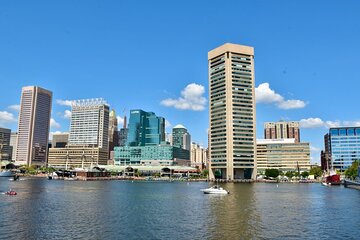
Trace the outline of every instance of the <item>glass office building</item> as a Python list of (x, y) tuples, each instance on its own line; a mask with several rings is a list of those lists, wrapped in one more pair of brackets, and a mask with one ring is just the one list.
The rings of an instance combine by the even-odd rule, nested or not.
[(160, 145), (152, 146), (131, 146), (115, 147), (114, 154), (114, 164), (117, 165), (187, 165), (191, 161), (181, 158), (189, 152), (184, 149), (172, 146), (166, 142), (162, 142)]
[(130, 117), (128, 129), (127, 142), (126, 146), (150, 146), (159, 145), (163, 141), (165, 141), (165, 118), (156, 116), (154, 112), (146, 112), (142, 110), (132, 110), (130, 113)]
[(190, 160), (190, 151), (191, 141), (191, 137), (187, 130), (183, 125), (179, 124), (173, 128), (172, 133), (172, 146), (175, 146), (174, 151), (176, 151), (176, 155), (177, 155), (182, 159), (186, 159)]
[(360, 127), (342, 127), (338, 128), (330, 128), (329, 133), (329, 137), (328, 139), (330, 147), (331, 155), (331, 160), (333, 168), (337, 170), (344, 171), (356, 160), (360, 160)]
[(183, 159), (184, 154), (190, 155), (188, 150), (175, 146), (171, 146), (169, 143), (165, 142), (165, 118), (156, 116), (154, 112), (146, 112), (142, 110), (130, 110), (130, 116), (126, 146), (114, 147), (114, 161), (115, 165), (163, 165), (186, 164), (186, 159), (188, 163), (190, 158)]
[(133, 146), (115, 147), (114, 153), (115, 159), (115, 165), (137, 165), (141, 164), (146, 165), (172, 165), (173, 161), (173, 147), (169, 145), (164, 145), (157, 146)]

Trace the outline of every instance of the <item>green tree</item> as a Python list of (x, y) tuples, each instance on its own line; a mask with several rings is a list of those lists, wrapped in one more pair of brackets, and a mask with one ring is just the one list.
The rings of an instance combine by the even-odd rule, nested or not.
[(310, 175), (314, 175), (315, 178), (317, 178), (321, 176), (322, 176), (322, 171), (320, 167), (314, 167), (310, 169)]
[(345, 171), (345, 176), (348, 178), (352, 179), (352, 180), (356, 178), (358, 175), (358, 171), (359, 161), (357, 160), (355, 161), (354, 161), (350, 167)]
[(217, 170), (216, 170), (214, 174), (216, 179), (217, 179), (221, 178), (221, 174), (222, 176), (221, 171)]
[(208, 178), (209, 170), (208, 169), (204, 169), (201, 173), (201, 176), (206, 178), (207, 176)]
[(24, 165), (19, 168), (22, 170), (27, 174), (33, 175), (37, 174), (37, 171), (36, 166), (32, 165), (30, 166)]
[(141, 172), (137, 169), (135, 169), (135, 174), (134, 172), (135, 176), (139, 177), (142, 176), (142, 172)]
[(309, 176), (309, 172), (305, 171), (301, 173), (301, 175), (303, 178), (307, 178)]
[(277, 169), (266, 169), (265, 172), (266, 177), (268, 177), (275, 178), (279, 176), (279, 170)]
[(292, 171), (287, 171), (285, 175), (287, 177), (290, 179), (294, 176), (294, 172)]

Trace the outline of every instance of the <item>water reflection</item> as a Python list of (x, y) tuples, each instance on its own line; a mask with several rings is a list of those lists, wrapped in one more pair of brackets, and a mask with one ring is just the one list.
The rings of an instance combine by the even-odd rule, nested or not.
[(208, 187), (208, 183), (178, 183), (106, 181), (102, 182), (51, 181), (43, 179), (32, 179), (16, 182), (0, 179), (0, 191), (5, 191), (11, 188), (20, 193), (15, 198), (0, 194), (0, 231), (2, 239), (169, 239), (320, 239), (339, 238), (356, 239), (359, 235), (360, 191), (336, 187), (329, 188), (316, 184), (235, 184), (220, 184), (232, 194), (219, 196), (203, 194), (200, 189)]
[(251, 239), (257, 236), (261, 230), (259, 227), (260, 217), (256, 208), (256, 198), (253, 184), (242, 184), (240, 188), (238, 184), (223, 184), (222, 187), (230, 191), (230, 195), (224, 195), (220, 196), (216, 195), (209, 195), (209, 200), (212, 216), (211, 224), (207, 227), (212, 239)]

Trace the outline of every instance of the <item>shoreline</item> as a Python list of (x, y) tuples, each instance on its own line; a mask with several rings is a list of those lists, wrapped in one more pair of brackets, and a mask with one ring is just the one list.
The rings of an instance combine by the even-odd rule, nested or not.
[[(202, 182), (225, 183), (277, 183), (275, 184), (284, 183), (294, 183), (292, 184), (300, 183), (304, 184), (313, 183), (322, 183), (318, 180), (312, 180), (300, 181), (302, 180), (288, 181), (266, 180), (265, 179), (259, 180), (255, 180), (245, 179), (229, 181), (224, 179), (212, 180), (200, 178), (198, 179), (189, 179), (165, 178), (133, 177), (113, 176), (110, 177), (77, 177), (73, 178), (61, 177), (54, 177), (50, 180), (76, 181), (112, 181), (116, 180), (121, 181), (138, 181), (157, 182), (161, 181), (168, 182)], [(19, 174), (20, 178), (48, 178), (47, 174), (30, 175), (26, 174)]]

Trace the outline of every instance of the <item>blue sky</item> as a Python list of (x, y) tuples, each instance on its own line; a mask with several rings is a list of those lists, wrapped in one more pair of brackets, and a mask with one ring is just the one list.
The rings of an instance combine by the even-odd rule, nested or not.
[(207, 107), (208, 91), (207, 51), (227, 42), (253, 46), (255, 50), (255, 67), (257, 94), (257, 137), (263, 138), (263, 123), (267, 121), (290, 120), (302, 122), (301, 139), (312, 144), (312, 162), (319, 162), (319, 151), (323, 146), (323, 136), (331, 126), (360, 125), (360, 114), (357, 110), (360, 71), (358, 57), (360, 53), (360, 2), (354, 1), (146, 1), (1, 1), (0, 6), (0, 126), (17, 130), (17, 106), (20, 101), (21, 86), (37, 85), (53, 91), (52, 131), (69, 131), (68, 106), (58, 104), (56, 100), (67, 100), (103, 97), (117, 113), (121, 117), (131, 109), (142, 109), (166, 118), (173, 127), (180, 122), (191, 132), (192, 140), (207, 146), (208, 111)]

